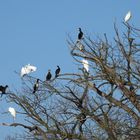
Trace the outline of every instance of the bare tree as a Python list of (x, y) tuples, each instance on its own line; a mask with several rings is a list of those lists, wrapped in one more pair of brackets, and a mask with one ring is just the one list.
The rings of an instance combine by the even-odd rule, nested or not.
[[(23, 81), (24, 87), (21, 92), (7, 94), (7, 99), (11, 102), (13, 102), (19, 106), (18, 114), (24, 116), (26, 122), (8, 124), (4, 123), (1, 125), (12, 126), (20, 126), (26, 129), (26, 139), (51, 140), (79, 140), (87, 140), (91, 139), (96, 140), (136, 140), (140, 139), (140, 96), (139, 92), (140, 86), (140, 45), (139, 41), (140, 35), (140, 30), (128, 24), (123, 23), (125, 30), (121, 34), (115, 24), (114, 25), (115, 35), (113, 43), (109, 42), (106, 34), (104, 34), (104, 39), (100, 38), (92, 39), (89, 37), (84, 36), (84, 38), (77, 42), (73, 42), (73, 40), (69, 38), (68, 43), (70, 50), (72, 56), (79, 66), (78, 73), (70, 73), (60, 74), (50, 80), (46, 81), (39, 80), (39, 86), (36, 92), (33, 94), (33, 86), (38, 77), (36, 78), (29, 76), (25, 76)], [(88, 63), (89, 70), (87, 71), (82, 64), (82, 58), (89, 62)]]

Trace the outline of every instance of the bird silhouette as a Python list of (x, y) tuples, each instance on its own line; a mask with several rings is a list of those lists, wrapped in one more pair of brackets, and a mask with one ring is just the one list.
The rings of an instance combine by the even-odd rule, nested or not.
[(52, 70), (48, 70), (47, 76), (46, 77), (46, 81), (50, 80), (52, 76), (51, 71)]
[(8, 85), (5, 86), (5, 87), (1, 85), (0, 88), (1, 94), (1, 98), (3, 94), (6, 94), (6, 90), (8, 87)]
[(57, 66), (57, 68), (55, 72), (55, 77), (56, 79), (59, 75), (60, 71), (61, 70), (59, 66)]
[(33, 87), (33, 93), (34, 93), (38, 90), (39, 86), (39, 79), (37, 79), (36, 82)]
[(131, 90), (129, 91), (134, 91), (135, 88), (131, 85), (129, 89)]
[(81, 40), (83, 36), (83, 33), (80, 27), (79, 29), (78, 40)]

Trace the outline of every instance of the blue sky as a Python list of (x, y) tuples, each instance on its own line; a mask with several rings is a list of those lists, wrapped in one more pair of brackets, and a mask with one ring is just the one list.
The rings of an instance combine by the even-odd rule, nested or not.
[[(70, 55), (67, 42), (68, 34), (76, 41), (77, 36), (78, 28), (81, 27), (85, 34), (89, 35), (93, 37), (97, 35), (101, 35), (105, 32), (112, 39), (114, 34), (113, 25), (115, 20), (120, 27), (126, 13), (131, 10), (133, 16), (131, 22), (136, 26), (140, 27), (140, 1), (136, 0), (129, 1), (127, 0), (74, 0), (4, 0), (0, 0), (0, 48), (1, 52), (0, 57), (0, 63), (1, 67), (0, 72), (0, 84), (4, 85), (8, 84), (11, 89), (20, 87), (20, 77), (13, 72), (16, 71), (20, 71), (21, 67), (29, 63), (33, 64), (38, 68), (36, 72), (31, 74), (44, 80), (48, 69), (52, 69), (52, 74), (55, 70), (57, 65), (61, 65), (62, 73), (75, 71), (77, 68), (77, 66)], [(0, 140), (3, 140), (6, 134), (12, 133), (12, 131), (16, 132), (16, 129), (14, 130), (0, 126)], [(0, 123), (4, 121), (8, 122), (12, 121), (8, 114), (0, 114)], [(0, 100), (0, 107), (1, 105), (0, 113), (6, 111), (8, 106), (4, 101)]]

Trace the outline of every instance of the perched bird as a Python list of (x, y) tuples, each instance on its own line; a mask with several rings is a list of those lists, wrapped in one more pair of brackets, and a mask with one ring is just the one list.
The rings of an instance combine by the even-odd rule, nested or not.
[(82, 62), (84, 68), (88, 73), (89, 69), (89, 64), (87, 60), (83, 59)]
[(9, 107), (8, 110), (10, 112), (14, 119), (15, 121), (16, 113), (16, 112), (14, 108), (13, 107)]
[(125, 22), (128, 22), (132, 16), (131, 13), (131, 11), (129, 11), (126, 15), (124, 19)]
[(129, 89), (131, 90), (129, 91), (134, 91), (135, 88), (131, 85)]
[(57, 68), (55, 72), (55, 78), (59, 76), (60, 70), (61, 70), (59, 66), (57, 66)]
[(83, 33), (80, 27), (79, 29), (78, 40), (81, 40), (83, 37)]
[(79, 46), (79, 50), (82, 51), (85, 49), (84, 45), (80, 44)]
[(21, 75), (20, 73), (21, 77), (22, 77), (28, 74), (37, 70), (37, 67), (36, 67), (32, 65), (28, 64), (29, 65), (25, 65), (25, 66), (21, 68)]
[(48, 70), (47, 76), (46, 77), (46, 81), (50, 80), (52, 76), (51, 71), (52, 70)]
[(33, 93), (34, 93), (38, 90), (39, 86), (39, 79), (37, 79), (36, 82), (33, 87)]
[(8, 86), (7, 84), (5, 87), (1, 85), (0, 86), (1, 96), (2, 98), (2, 95), (6, 93), (6, 88), (7, 90)]

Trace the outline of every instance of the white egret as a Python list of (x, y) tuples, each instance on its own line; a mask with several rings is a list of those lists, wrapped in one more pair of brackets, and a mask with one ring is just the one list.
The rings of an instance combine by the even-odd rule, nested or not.
[(37, 67), (36, 67), (32, 65), (28, 64), (29, 65), (25, 65), (25, 66), (21, 68), (21, 77), (22, 77), (27, 74), (28, 74), (37, 70)]
[(83, 59), (82, 62), (84, 68), (88, 73), (89, 69), (89, 64), (87, 60)]
[(85, 49), (84, 45), (83, 44), (79, 44), (79, 50), (82, 51)]
[(16, 113), (16, 112), (14, 108), (13, 107), (9, 107), (8, 110), (10, 112), (14, 119), (15, 121)]
[(132, 16), (131, 11), (129, 11), (126, 15), (124, 19), (125, 22), (128, 22)]

